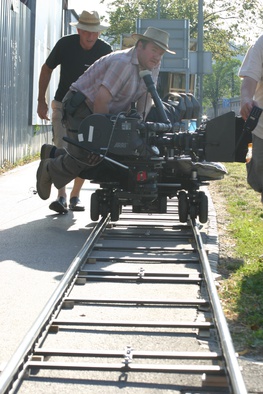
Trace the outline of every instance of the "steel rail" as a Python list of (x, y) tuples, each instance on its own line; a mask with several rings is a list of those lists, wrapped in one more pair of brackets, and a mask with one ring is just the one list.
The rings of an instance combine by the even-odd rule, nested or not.
[[(191, 359), (204, 360), (209, 359), (217, 360), (222, 358), (222, 354), (215, 352), (189, 352), (169, 351), (171, 352), (163, 351), (140, 351), (132, 350), (131, 352), (133, 358), (145, 358), (174, 359)], [(90, 350), (84, 351), (86, 350), (76, 349), (74, 350), (61, 348), (56, 350), (47, 348), (41, 348), (36, 350), (33, 354), (46, 357), (53, 356), (68, 356), (93, 357), (100, 357), (104, 356), (120, 358), (124, 358), (124, 352), (116, 350), (98, 350), (94, 351)]]
[(121, 320), (111, 321), (100, 320), (96, 321), (86, 320), (71, 320), (55, 319), (53, 322), (54, 325), (61, 326), (110, 326), (115, 327), (113, 326), (124, 327), (143, 327), (174, 328), (190, 328), (194, 329), (195, 328), (210, 329), (214, 325), (209, 322), (197, 322), (171, 321), (173, 322), (144, 321), (139, 322), (137, 321), (125, 321)]
[(48, 361), (44, 363), (39, 361), (29, 361), (27, 366), (31, 369), (39, 369), (60, 370), (87, 371), (85, 370), (94, 371), (105, 371), (144, 372), (167, 373), (193, 374), (208, 373), (223, 375), (224, 371), (222, 366), (217, 365), (193, 365), (189, 364), (185, 365), (161, 364), (154, 364), (116, 363), (92, 363), (84, 362), (80, 363), (74, 362), (50, 362)]
[(115, 304), (146, 305), (167, 305), (176, 306), (180, 305), (187, 306), (207, 306), (209, 303), (206, 299), (169, 299), (171, 300), (163, 299), (138, 299), (134, 298), (134, 299), (129, 298), (125, 299), (109, 298), (79, 298), (67, 297), (66, 302), (70, 303), (79, 304), (90, 303)]
[(174, 274), (176, 273), (169, 272), (165, 272), (163, 275), (158, 272), (142, 270), (134, 271), (135, 272), (129, 271), (125, 271), (125, 273), (123, 271), (116, 271), (118, 270), (108, 271), (103, 269), (103, 271), (93, 270), (88, 270), (82, 269), (79, 274), (79, 277), (89, 277), (94, 275), (101, 276), (115, 276), (113, 275), (124, 276), (122, 275), (129, 276), (146, 277), (170, 277), (183, 278), (187, 278), (191, 277), (201, 279), (201, 274), (199, 273), (190, 274), (189, 272), (181, 272)]
[[(94, 244), (106, 227), (110, 219), (109, 215), (105, 218), (100, 220), (94, 228), (79, 252), (73, 260), (65, 274), (38, 317), (24, 338), (0, 375), (0, 394), (4, 394), (15, 388), (19, 382), (19, 377), (22, 377), (24, 370), (24, 366), (27, 361), (27, 358), (33, 348), (35, 343), (43, 331), (43, 327), (47, 326), (56, 307), (69, 287), (70, 283), (72, 283), (77, 272), (87, 257)], [(13, 381), (15, 375), (17, 378), (15, 382)]]
[(247, 394), (247, 392), (236, 356), (232, 340), (226, 320), (223, 312), (211, 269), (209, 261), (203, 244), (201, 235), (196, 222), (191, 220), (190, 220), (193, 230), (202, 266), (208, 293), (211, 303), (217, 329), (221, 344), (224, 358), (225, 358), (226, 365), (234, 394)]

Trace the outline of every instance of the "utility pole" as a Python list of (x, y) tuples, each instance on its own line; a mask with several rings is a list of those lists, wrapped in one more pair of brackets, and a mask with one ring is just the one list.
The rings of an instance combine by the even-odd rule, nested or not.
[(203, 27), (204, 23), (203, 10), (203, 4), (204, 0), (198, 0), (198, 29), (197, 50), (197, 80), (198, 94), (197, 98), (200, 105), (200, 112), (202, 116), (203, 108), (203, 88), (204, 62), (203, 40)]

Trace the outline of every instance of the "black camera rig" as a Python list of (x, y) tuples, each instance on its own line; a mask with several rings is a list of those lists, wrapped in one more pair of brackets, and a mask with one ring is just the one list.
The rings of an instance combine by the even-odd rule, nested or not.
[(227, 113), (211, 120), (203, 121), (192, 133), (186, 124), (199, 117), (199, 104), (192, 94), (177, 94), (171, 93), (161, 100), (154, 86), (151, 77), (148, 72), (142, 75), (155, 104), (148, 117), (144, 121), (133, 108), (128, 114), (124, 113), (112, 115), (93, 114), (84, 119), (80, 125), (78, 132), (78, 141), (66, 140), (81, 148), (99, 155), (101, 159), (100, 163), (79, 175), (101, 186), (92, 194), (90, 208), (91, 220), (97, 221), (100, 215), (104, 216), (110, 213), (112, 221), (118, 221), (122, 206), (131, 205), (133, 212), (160, 213), (167, 213), (167, 199), (177, 197), (179, 218), (180, 222), (186, 222), (189, 214), (194, 221), (197, 217), (201, 223), (206, 223), (208, 215), (208, 200), (204, 191), (199, 190), (201, 186), (206, 185), (212, 180), (223, 178), (226, 172), (224, 168), (219, 162), (245, 161), (247, 145), (252, 135), (246, 131), (244, 135), (244, 121), (232, 112)]

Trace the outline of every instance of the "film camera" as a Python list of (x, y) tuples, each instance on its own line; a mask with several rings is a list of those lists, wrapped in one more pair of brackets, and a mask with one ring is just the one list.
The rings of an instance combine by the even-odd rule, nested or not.
[(101, 162), (97, 165), (79, 175), (101, 186), (91, 196), (90, 211), (91, 219), (96, 222), (100, 216), (104, 217), (110, 213), (112, 222), (118, 220), (123, 206), (132, 205), (132, 211), (138, 213), (167, 213), (167, 200), (174, 197), (178, 197), (178, 210), (180, 222), (186, 222), (189, 215), (193, 221), (198, 218), (201, 223), (206, 223), (208, 216), (208, 199), (204, 191), (199, 190), (201, 186), (207, 185), (210, 181), (223, 178), (226, 173), (224, 166), (220, 162), (245, 161), (247, 146), (251, 135), (247, 132), (244, 139), (244, 121), (231, 112), (213, 119), (205, 121), (192, 131), (185, 124), (199, 117), (199, 104), (193, 95), (170, 93), (161, 101), (148, 71), (141, 75), (154, 102), (154, 106), (144, 122), (134, 108), (128, 113), (121, 113), (117, 115), (92, 114), (83, 120), (78, 130), (78, 142), (66, 140), (88, 151), (98, 154), (101, 158)]

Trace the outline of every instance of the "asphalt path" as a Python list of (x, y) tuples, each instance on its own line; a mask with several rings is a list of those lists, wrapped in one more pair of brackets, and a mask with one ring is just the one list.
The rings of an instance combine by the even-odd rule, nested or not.
[[(0, 176), (0, 205), (1, 209), (0, 228), (0, 291), (1, 295), (0, 310), (0, 369), (1, 371), (14, 352), (57, 286), (63, 275), (85, 241), (92, 226), (89, 213), (89, 197), (92, 192), (88, 180), (84, 183), (81, 195), (86, 208), (86, 212), (68, 212), (67, 214), (59, 215), (49, 209), (50, 202), (57, 197), (56, 189), (52, 188), (51, 198), (45, 201), (41, 200), (35, 192), (36, 181), (36, 171), (39, 161), (18, 168)], [(67, 187), (69, 195), (72, 184)]]

